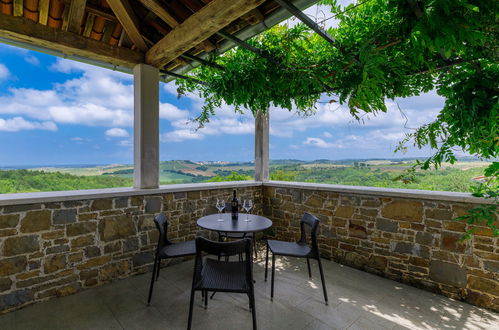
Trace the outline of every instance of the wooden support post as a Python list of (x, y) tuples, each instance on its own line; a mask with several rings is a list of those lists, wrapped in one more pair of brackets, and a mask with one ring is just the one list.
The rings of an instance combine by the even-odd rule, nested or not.
[(138, 64), (133, 68), (134, 78), (134, 187), (141, 189), (151, 189), (159, 187), (159, 69), (145, 64)]
[(258, 112), (255, 118), (255, 181), (262, 181), (264, 182), (269, 180), (269, 108), (266, 112), (260, 111)]

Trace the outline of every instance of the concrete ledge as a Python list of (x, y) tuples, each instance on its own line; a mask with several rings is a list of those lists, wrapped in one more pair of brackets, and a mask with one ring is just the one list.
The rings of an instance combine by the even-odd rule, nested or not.
[(392, 197), (409, 198), (430, 200), (439, 201), (447, 201), (471, 203), (482, 204), (493, 204), (495, 200), (491, 199), (479, 198), (473, 196), (469, 193), (459, 192), (429, 191), (425, 190), (407, 189), (381, 188), (375, 187), (353, 186), (311, 183), (289, 182), (279, 181), (271, 181), (263, 183), (264, 186), (287, 188), (291, 188), (311, 190), (327, 191), (341, 193), (358, 194), (363, 195)]
[(28, 193), (0, 194), (0, 206), (53, 202), (106, 198), (124, 196), (151, 195), (173, 192), (177, 192), (194, 191), (216, 189), (229, 189), (243, 187), (261, 186), (262, 182), (250, 181), (235, 181), (233, 182), (199, 183), (193, 184), (183, 184), (163, 185), (156, 189), (138, 189), (130, 187), (102, 189), (77, 190), (73, 191), (34, 192)]
[(264, 186), (324, 191), (375, 196), (379, 196), (420, 199), (440, 201), (449, 201), (482, 204), (493, 204), (495, 200), (473, 197), (470, 193), (452, 192), (432, 191), (409, 189), (400, 189), (341, 185), (310, 183), (275, 181), (262, 182), (254, 181), (236, 181), (232, 182), (201, 183), (191, 184), (183, 184), (163, 185), (156, 189), (138, 189), (130, 187), (102, 189), (97, 189), (66, 191), (40, 192), (7, 194), (0, 194), (0, 206), (52, 202), (105, 198), (125, 196), (148, 195), (152, 195), (173, 192), (178, 192), (217, 189), (229, 189), (243, 187)]

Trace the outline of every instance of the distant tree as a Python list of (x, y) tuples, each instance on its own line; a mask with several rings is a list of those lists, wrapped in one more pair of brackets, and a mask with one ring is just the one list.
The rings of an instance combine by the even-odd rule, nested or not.
[(270, 173), (270, 178), (271, 180), (280, 181), (296, 181), (297, 176), (296, 172), (291, 172), (282, 170), (278, 170)]
[(232, 172), (230, 175), (226, 176), (222, 176), (218, 175), (206, 181), (209, 182), (214, 182), (233, 181), (245, 181), (254, 179), (251, 176), (238, 173), (239, 172)]

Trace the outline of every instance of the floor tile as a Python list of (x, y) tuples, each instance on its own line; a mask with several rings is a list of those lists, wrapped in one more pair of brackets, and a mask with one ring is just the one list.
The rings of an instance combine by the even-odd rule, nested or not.
[[(325, 260), (323, 261), (329, 305), (325, 305), (322, 288), (317, 265), (312, 260), (312, 280), (308, 276), (306, 261), (290, 258), (278, 258), (276, 264), (275, 291), (274, 300), (270, 301), (270, 268), (268, 281), (264, 281), (264, 259), (261, 253), (254, 266), (255, 290), (257, 323), (260, 329), (299, 330), (343, 329), (499, 329), (499, 314), (470, 305)], [(151, 276), (150, 272), (114, 282), (66, 297), (52, 299), (0, 316), (0, 330), (21, 329), (157, 329), (168, 330), (185, 329), (187, 325), (193, 266), (192, 259), (188, 261), (162, 268), (159, 279), (155, 283), (151, 304), (147, 307), (147, 299)], [(246, 294), (218, 293), (209, 301), (208, 308), (204, 309), (200, 292), (195, 295), (192, 329), (206, 330), (231, 329), (252, 329), (252, 320)]]

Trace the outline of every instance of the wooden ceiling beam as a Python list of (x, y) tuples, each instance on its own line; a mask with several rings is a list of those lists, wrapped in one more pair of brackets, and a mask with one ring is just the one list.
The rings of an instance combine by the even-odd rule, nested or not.
[(337, 41), (330, 35), (321, 27), (309, 17), (298, 8), (294, 5), (288, 0), (273, 0), (292, 14), (318, 34), (324, 39), (330, 43), (333, 44)]
[(13, 15), (16, 16), (22, 16), (23, 14), (24, 9), (23, 6), (23, 0), (14, 0), (13, 3)]
[(40, 0), (39, 3), (39, 13), (40, 11), (39, 18), (39, 23), (45, 25), (47, 25), (49, 10), (50, 0)]
[(257, 9), (259, 8), (255, 8), (241, 17), (241, 19), (245, 21), (251, 25), (255, 25), (264, 21), (264, 15)]
[(150, 10), (155, 14), (162, 20), (172, 28), (174, 28), (180, 24), (157, 0), (139, 0), (144, 6)]
[(28, 19), (21, 17), (15, 17), (10, 15), (0, 14), (0, 37), (57, 51), (67, 55), (75, 55), (86, 58), (91, 59), (129, 68), (133, 68), (136, 64), (144, 62), (144, 54), (128, 49), (113, 46), (69, 32), (63, 31), (36, 23)]
[(118, 20), (109, 9), (98, 7), (87, 3), (86, 10), (88, 12), (101, 17), (109, 21), (117, 23), (119, 22)]
[[(147, 8), (163, 21), (169, 26), (173, 29), (181, 23), (175, 18), (156, 0), (138, 0)], [(217, 47), (209, 40), (204, 40), (202, 47), (205, 52), (210, 52)]]
[(152, 47), (146, 54), (146, 62), (157, 67), (161, 67), (202, 42), (241, 16), (260, 5), (265, 0), (213, 0), (178, 26)]
[(74, 0), (70, 2), (67, 31), (79, 34), (81, 27), (81, 25), (85, 11), (86, 4), (87, 0)]
[(136, 45), (139, 50), (143, 51), (147, 51), (148, 47), (141, 34), (139, 30), (139, 21), (134, 12), (128, 0), (107, 0), (110, 7), (116, 16), (128, 35), (132, 42)]

